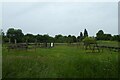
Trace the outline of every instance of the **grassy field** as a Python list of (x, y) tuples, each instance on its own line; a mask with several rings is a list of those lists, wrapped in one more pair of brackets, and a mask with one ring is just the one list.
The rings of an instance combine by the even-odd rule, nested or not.
[(118, 76), (118, 53), (116, 52), (111, 52), (107, 49), (104, 49), (103, 52), (97, 53), (93, 53), (89, 51), (85, 51), (80, 45), (80, 47), (74, 46), (68, 46), (63, 45), (59, 46), (55, 46), (54, 48), (47, 49), (43, 48), (37, 48), (35, 52), (34, 48), (27, 51), (12, 50), (8, 52), (6, 48), (3, 47), (3, 75), (2, 73), (3, 78), (117, 78)]
[(98, 44), (106, 46), (119, 47), (120, 45), (120, 43), (116, 41), (97, 41)]

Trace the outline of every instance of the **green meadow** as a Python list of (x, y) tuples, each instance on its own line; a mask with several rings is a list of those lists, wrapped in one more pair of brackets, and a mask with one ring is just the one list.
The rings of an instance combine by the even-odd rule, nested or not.
[[(2, 77), (5, 78), (117, 78), (118, 76), (118, 52), (111, 51), (108, 49), (103, 49), (103, 53), (102, 51), (98, 53), (99, 52), (94, 52), (94, 53), (89, 50), (86, 51), (82, 46), (59, 45), (54, 46), (56, 47), (50, 48), (37, 48), (36, 50), (34, 49), (28, 49), (27, 51), (23, 50), (10, 50), (8, 53), (8, 51), (4, 45), (3, 46), (2, 50), (3, 62), (3, 70)], [(100, 42), (104, 44), (106, 43), (107, 45), (107, 42)], [(111, 43), (112, 45), (112, 42)]]

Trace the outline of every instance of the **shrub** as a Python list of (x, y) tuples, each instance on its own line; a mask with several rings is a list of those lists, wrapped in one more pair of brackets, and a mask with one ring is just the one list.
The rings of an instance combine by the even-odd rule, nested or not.
[(83, 42), (86, 43), (96, 43), (96, 40), (94, 38), (90, 37), (87, 37), (83, 39)]

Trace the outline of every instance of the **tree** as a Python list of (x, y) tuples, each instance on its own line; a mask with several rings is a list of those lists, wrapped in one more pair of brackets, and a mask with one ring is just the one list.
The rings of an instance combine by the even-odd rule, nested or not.
[(24, 41), (27, 42), (25, 41), (30, 42), (34, 43), (35, 41), (35, 36), (32, 34), (27, 34), (25, 35), (24, 36)]
[(43, 42), (43, 36), (38, 34), (34, 37), (36, 38), (38, 42)]
[(14, 29), (15, 28), (11, 28), (7, 30), (7, 37), (9, 38), (13, 38), (15, 34)]
[(110, 34), (104, 34), (103, 36), (103, 40), (111, 40), (112, 39), (112, 35)]
[(1, 36), (4, 37), (5, 35), (5, 34), (2, 28), (1, 31)]
[(116, 41), (120, 41), (120, 35), (114, 35), (112, 38), (112, 40)]
[(15, 37), (17, 40), (17, 42), (23, 42), (23, 39), (24, 35), (21, 29), (17, 29), (16, 31), (15, 29)]
[(49, 36), (49, 42), (55, 42), (55, 41), (53, 37)]
[(50, 35), (46, 34), (42, 36), (43, 38), (43, 42), (48, 43), (46, 42), (50, 42), (49, 37), (49, 36)]
[(83, 35), (81, 31), (80, 33), (80, 37), (83, 37)]
[(77, 38), (73, 35), (74, 36), (69, 35), (67, 36), (63, 36), (63, 42), (71, 43), (76, 42), (77, 42)]
[(104, 34), (103, 30), (99, 30), (97, 34), (96, 32), (96, 39), (99, 40), (112, 40), (113, 39), (111, 34)]
[(63, 42), (66, 43), (67, 43), (68, 36), (67, 38), (67, 36), (63, 36), (63, 40), (64, 38)]
[(97, 40), (103, 40), (104, 38), (104, 34), (103, 30), (99, 30), (97, 34), (96, 35)]
[(80, 41), (82, 41), (83, 37), (83, 35), (81, 31), (80, 33)]
[(0, 34), (0, 41), (4, 42), (5, 38), (5, 34), (3, 30), (4, 29), (1, 29)]
[(88, 37), (88, 33), (86, 29), (84, 31), (84, 38), (87, 37)]
[(59, 35), (55, 35), (55, 42), (61, 43), (64, 42), (64, 38), (60, 33)]
[(73, 42), (72, 36), (70, 35), (68, 35), (68, 41), (66, 42), (71, 43)]
[(80, 36), (77, 36), (77, 42), (81, 41), (80, 40)]
[(16, 38), (17, 42), (22, 42), (22, 41), (24, 34), (23, 34), (21, 29), (19, 29), (9, 28), (7, 31), (7, 36), (10, 40), (11, 38), (11, 43), (12, 41), (13, 43)]
[(83, 42), (88, 44), (95, 43), (96, 43), (96, 40), (94, 38), (90, 37), (87, 37), (83, 39)]
[(74, 35), (70, 38), (72, 38), (72, 42), (77, 42), (77, 40), (75, 36)]

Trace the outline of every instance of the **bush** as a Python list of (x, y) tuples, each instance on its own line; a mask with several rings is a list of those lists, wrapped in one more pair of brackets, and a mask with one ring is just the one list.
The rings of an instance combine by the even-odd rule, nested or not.
[(87, 37), (83, 39), (83, 42), (86, 43), (96, 43), (96, 40), (94, 38), (90, 37)]

